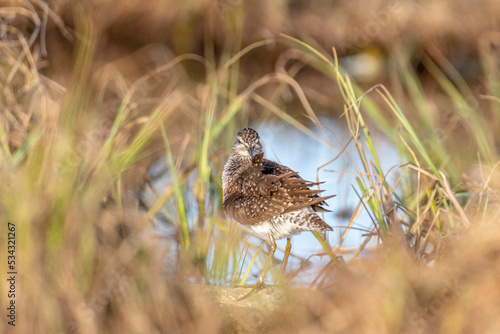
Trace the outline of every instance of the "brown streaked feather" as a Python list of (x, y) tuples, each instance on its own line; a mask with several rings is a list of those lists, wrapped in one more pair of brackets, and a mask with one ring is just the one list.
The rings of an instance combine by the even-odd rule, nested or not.
[[(291, 169), (276, 162), (267, 159), (263, 159), (263, 155), (259, 157), (259, 156), (254, 157), (254, 164), (259, 164), (262, 159), (262, 173), (267, 174), (279, 175), (291, 172), (295, 173), (297, 178), (301, 177)], [(331, 196), (323, 197), (323, 201), (312, 205), (314, 211), (321, 212), (331, 212), (322, 206), (328, 206), (325, 200), (336, 196), (334, 195)], [(323, 182), (314, 182), (305, 181), (301, 179), (304, 182), (308, 183), (308, 187), (316, 186), (325, 183)], [(299, 183), (296, 187), (303, 187), (303, 183)], [(289, 187), (293, 187), (291, 183)]]
[[(291, 172), (295, 172), (294, 171), (287, 167), (273, 161), (266, 159), (262, 159), (262, 173), (267, 174), (279, 175)], [(259, 163), (259, 159), (257, 155), (254, 158), (254, 163)]]
[(324, 209), (320, 206), (325, 204), (325, 200), (334, 196), (320, 197), (321, 190), (313, 190), (308, 187), (320, 184), (307, 181), (299, 177), (298, 174), (289, 168), (269, 160), (263, 159), (263, 152), (253, 157), (252, 164), (232, 185), (223, 204), (224, 208), (229, 216), (243, 224), (250, 225), (256, 224), (275, 217), (280, 214), (293, 211), (310, 206), (314, 209)]

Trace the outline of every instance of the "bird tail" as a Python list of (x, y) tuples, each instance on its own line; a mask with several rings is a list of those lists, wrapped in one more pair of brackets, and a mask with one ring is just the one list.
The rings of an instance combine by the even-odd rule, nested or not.
[(326, 223), (317, 213), (311, 210), (308, 214), (308, 218), (307, 219), (309, 222), (310, 226), (310, 230), (321, 232), (326, 231), (332, 231), (333, 229), (332, 227), (327, 224)]

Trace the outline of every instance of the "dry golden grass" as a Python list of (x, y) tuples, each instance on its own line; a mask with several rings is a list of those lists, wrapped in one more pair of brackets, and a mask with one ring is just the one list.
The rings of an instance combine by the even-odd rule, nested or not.
[[(334, 5), (255, 1), (138, 2), (125, 0), (92, 2), (0, 1), (0, 172), (1, 262), (7, 258), (7, 222), (16, 223), (17, 251), (16, 329), (0, 320), (0, 332), (47, 333), (264, 333), (395, 333), (496, 333), (500, 331), (500, 225), (498, 147), (498, 25), (500, 13), (498, 2), (438, 1), (423, 3), (395, 1), (339, 2)], [(331, 260), (307, 288), (285, 285), (256, 294), (239, 304), (235, 299), (245, 291), (227, 287), (247, 269), (239, 254), (255, 255), (257, 246), (246, 240), (243, 232), (220, 211), (220, 170), (237, 128), (250, 122), (278, 117), (316, 138), (306, 125), (318, 125), (316, 107), (328, 114), (341, 115), (353, 137), (347, 143), (356, 147), (363, 163), (357, 167), (359, 203), (348, 223), (351, 228), (361, 210), (368, 210), (375, 221), (367, 239), (377, 240), (377, 247), (365, 250), (366, 242), (346, 257), (342, 243), (330, 245), (318, 236)], [(336, 58), (369, 47), (387, 55), (385, 85), (373, 87), (364, 94), (338, 66)], [(401, 153), (401, 164), (390, 171), (381, 170), (377, 159), (384, 159), (368, 129), (382, 130)], [(170, 181), (146, 204), (140, 194), (151, 189), (156, 177), (147, 174), (153, 162), (165, 158)], [(3, 278), (0, 282), (0, 306), (6, 310), (8, 284)], [(156, 233), (153, 219), (162, 219), (172, 235)], [(461, 72), (477, 61), (483, 70)], [(386, 176), (396, 170), (400, 174), (394, 183)], [(427, 69), (417, 76), (415, 60)], [(303, 38), (308, 44), (285, 37), (281, 33)], [(338, 53), (317, 51), (334, 45)], [(446, 61), (453, 61), (455, 73)]]

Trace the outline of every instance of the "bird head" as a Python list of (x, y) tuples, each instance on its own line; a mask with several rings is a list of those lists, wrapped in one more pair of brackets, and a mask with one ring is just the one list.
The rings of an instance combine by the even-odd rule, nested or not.
[(238, 132), (235, 142), (232, 149), (232, 153), (237, 155), (244, 160), (250, 161), (256, 155), (262, 153), (262, 146), (259, 140), (259, 136), (257, 132), (251, 128), (244, 128)]

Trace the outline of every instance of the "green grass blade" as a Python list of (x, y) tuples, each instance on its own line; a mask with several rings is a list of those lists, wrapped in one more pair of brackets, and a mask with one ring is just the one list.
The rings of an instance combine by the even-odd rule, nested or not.
[(186, 214), (186, 210), (184, 202), (184, 199), (176, 167), (168, 138), (167, 137), (163, 124), (161, 124), (160, 127), (167, 155), (166, 157), (171, 177), (173, 181), (175, 190), (174, 192), (177, 205), (177, 210), (180, 226), (180, 231), (182, 236), (181, 241), (181, 245), (185, 248), (190, 248), (190, 243), (189, 228)]

